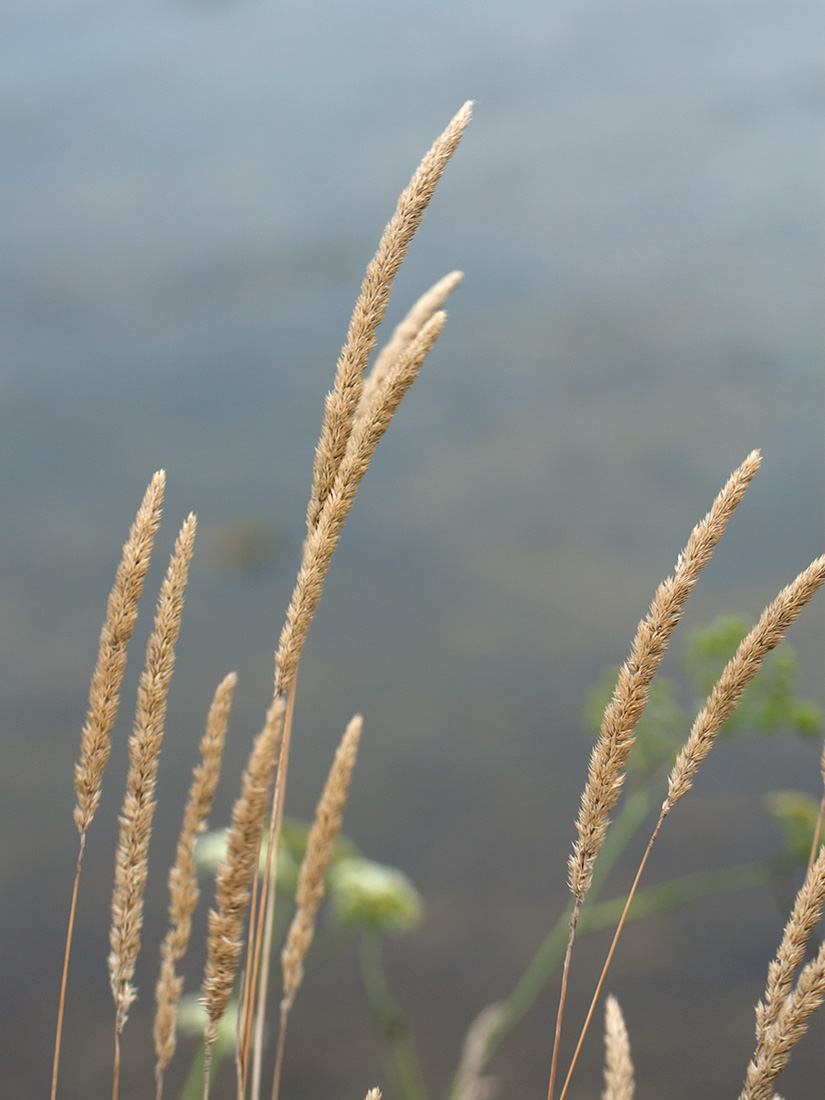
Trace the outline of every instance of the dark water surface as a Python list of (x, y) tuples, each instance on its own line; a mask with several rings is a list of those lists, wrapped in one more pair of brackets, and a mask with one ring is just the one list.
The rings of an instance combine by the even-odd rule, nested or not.
[[(589, 746), (579, 730), (583, 697), (605, 664), (622, 661), (639, 615), (728, 473), (757, 445), (765, 464), (688, 609), (686, 630), (730, 610), (752, 616), (825, 546), (822, 504), (822, 16), (819, 3), (697, 2), (332, 3), (7, 1), (0, 19), (0, 333), (0, 679), (0, 814), (0, 1058), (4, 1096), (46, 1097), (62, 943), (76, 851), (71, 778), (105, 600), (127, 527), (153, 470), (168, 469), (165, 521), (146, 594), (156, 591), (178, 522), (193, 508), (200, 524), (161, 769), (138, 999), (124, 1039), (123, 1098), (153, 1094), (149, 1032), (157, 943), (163, 931), (166, 878), (197, 738), (214, 684), (232, 667), (240, 679), (216, 824), (227, 819), (242, 764), (271, 692), (272, 655), (294, 576), (323, 399), (362, 274), (396, 198), (428, 144), (469, 96), (476, 115), (414, 244), (391, 303), (391, 324), (430, 283), (455, 266), (466, 272), (443, 337), (377, 455), (346, 530), (302, 666), (288, 811), (308, 817), (343, 725), (359, 709), (366, 727), (345, 828), (368, 854), (406, 869), (427, 898), (428, 922), (387, 951), (391, 982), (409, 1008), (433, 1098), (445, 1091), (468, 1023), (484, 1004), (505, 994), (565, 902), (565, 863)], [(787, 899), (753, 893), (708, 901), (630, 929), (610, 981), (627, 1012), (641, 1095), (736, 1095), (752, 1046), (753, 1008), (783, 925)], [(760, 797), (775, 786), (817, 790), (819, 747), (753, 742), (721, 746), (660, 844), (649, 874), (724, 866), (777, 849)], [(112, 1013), (105, 966), (112, 859), (137, 667), (133, 668), (89, 848), (72, 966), (61, 1098), (79, 1100), (109, 1095)], [(309, 978), (291, 1019), (284, 1097), (358, 1096), (387, 1079), (354, 989), (355, 949), (349, 945)], [(495, 1059), (505, 1096), (543, 1096), (549, 1060), (553, 991)], [(822, 700), (822, 598), (793, 630), (806, 693)], [(789, 1096), (821, 1095), (822, 1027), (782, 1083)], [(570, 1020), (579, 1020), (607, 944), (579, 954)], [(575, 1096), (598, 1095), (601, 1052), (596, 1036)], [(150, 595), (133, 649), (135, 666), (148, 631)]]

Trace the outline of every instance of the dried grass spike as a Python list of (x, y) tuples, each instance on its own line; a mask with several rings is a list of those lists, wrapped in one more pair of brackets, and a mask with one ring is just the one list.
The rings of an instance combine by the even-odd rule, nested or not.
[(821, 1006), (825, 998), (825, 943), (815, 957), (801, 971), (797, 984), (781, 1008), (775, 1022), (767, 1031), (765, 1039), (748, 1068), (745, 1087), (740, 1095), (740, 1100), (770, 1100), (775, 1080), (788, 1064), (793, 1048), (806, 1032), (810, 1018)]
[(194, 856), (196, 839), (211, 809), (219, 777), (230, 708), (238, 676), (231, 672), (221, 682), (215, 692), (206, 722), (206, 729), (200, 744), (200, 762), (193, 772), (174, 864), (169, 875), (170, 907), (170, 926), (161, 948), (161, 966), (156, 988), (156, 1010), (153, 1033), (156, 1053), (157, 1099), (161, 1097), (163, 1073), (175, 1051), (176, 1043), (177, 1009), (184, 981), (176, 972), (176, 966), (185, 955), (191, 934), (191, 921), (199, 896)]
[(455, 116), (427, 153), (398, 201), (395, 212), (384, 230), (377, 251), (368, 266), (349, 326), (346, 342), (339, 357), (334, 389), (327, 397), (324, 421), (316, 455), (313, 483), (307, 514), (307, 532), (311, 533), (332, 487), (345, 451), (361, 395), (363, 374), (376, 342), (376, 330), (385, 313), (391, 286), (446, 165), (455, 150), (470, 119), (472, 103), (468, 101)]
[(764, 1002), (760, 1002), (756, 1010), (758, 1047), (764, 1042), (767, 1031), (774, 1023), (792, 987), (793, 978), (803, 961), (807, 944), (813, 930), (820, 921), (825, 900), (825, 848), (807, 874), (804, 883), (797, 895), (775, 959), (769, 966)]
[(125, 544), (113, 587), (108, 600), (107, 615), (101, 631), (97, 661), (90, 685), (89, 706), (81, 737), (80, 759), (75, 768), (75, 789), (77, 800), (74, 819), (81, 837), (85, 836), (100, 800), (102, 776), (109, 756), (111, 732), (117, 713), (129, 642), (137, 619), (137, 609), (150, 559), (154, 538), (159, 526), (166, 474), (161, 469), (152, 477)]
[(592, 752), (587, 780), (576, 825), (578, 836), (569, 863), (570, 887), (580, 904), (590, 886), (594, 863), (603, 845), (611, 812), (617, 802), (624, 780), (623, 772), (633, 741), (633, 732), (647, 702), (650, 684), (659, 667), (669, 640), (702, 568), (707, 564), (731, 517), (760, 465), (759, 451), (753, 451), (732, 475), (716, 498), (708, 514), (693, 530), (683, 552), (679, 555), (674, 575), (665, 579), (658, 587), (647, 616), (639, 623), (627, 663), (622, 667), (612, 699), (605, 712), (598, 741)]
[(303, 962), (313, 938), (316, 916), (323, 896), (325, 879), (333, 858), (335, 840), (340, 832), (343, 812), (362, 729), (362, 717), (357, 715), (349, 723), (338, 749), (320, 800), (317, 807), (315, 819), (308, 836), (306, 851), (300, 868), (296, 893), (296, 910), (282, 953), (284, 1004), (290, 1005), (303, 978)]
[(110, 983), (115, 1004), (115, 1059), (113, 1100), (117, 1099), (119, 1068), (119, 1038), (136, 995), (132, 980), (139, 949), (143, 915), (143, 897), (148, 867), (148, 851), (155, 805), (154, 795), (158, 763), (164, 729), (167, 696), (175, 661), (175, 647), (180, 629), (184, 597), (196, 529), (196, 517), (190, 514), (181, 528), (160, 593), (153, 631), (148, 641), (145, 666), (139, 682), (134, 729), (129, 742), (129, 766), (125, 796), (120, 818), (119, 842), (116, 855), (109, 960)]
[(442, 278), (420, 297), (400, 323), (396, 326), (390, 339), (380, 352), (364, 382), (357, 414), (358, 419), (363, 417), (380, 385), (405, 348), (409, 345), (437, 310), (441, 309), (449, 296), (463, 279), (463, 272), (453, 271)]
[(714, 687), (704, 707), (695, 720), (688, 739), (677, 759), (669, 778), (669, 794), (664, 806), (665, 813), (689, 791), (698, 768), (709, 753), (719, 729), (731, 714), (768, 653), (782, 641), (785, 631), (796, 619), (805, 605), (825, 581), (825, 555), (812, 562), (790, 585), (782, 589), (775, 599), (765, 610), (757, 623), (739, 646)]
[(606, 998), (605, 1013), (605, 1069), (604, 1073), (605, 1087), (602, 1094), (602, 1100), (633, 1100), (635, 1090), (634, 1069), (631, 1057), (629, 1037), (621, 1009), (616, 998), (611, 995)]
[(282, 731), (285, 706), (282, 697), (276, 697), (269, 708), (263, 728), (256, 738), (243, 776), (241, 793), (234, 804), (227, 842), (227, 858), (216, 873), (216, 908), (210, 911), (206, 961), (202, 990), (208, 1021), (206, 1036), (208, 1045), (214, 1041), (219, 1023), (229, 1001), (243, 947), (243, 926), (252, 880), (257, 868), (261, 838), (278, 746)]
[(446, 314), (439, 310), (424, 326), (393, 367), (370, 406), (368, 414), (359, 422), (351, 437), (336, 477), (335, 484), (311, 533), (305, 541), (302, 560), (282, 631), (276, 656), (276, 694), (285, 694), (292, 686), (308, 630), (318, 605), (331, 560), (359, 485), (369, 465), (377, 445), (445, 323)]

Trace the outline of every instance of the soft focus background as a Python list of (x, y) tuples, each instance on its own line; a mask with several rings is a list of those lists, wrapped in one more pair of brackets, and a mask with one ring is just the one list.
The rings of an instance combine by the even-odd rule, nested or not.
[[(165, 879), (202, 723), (214, 685), (232, 667), (241, 676), (215, 825), (226, 820), (246, 754), (271, 693), (272, 655), (298, 561), (314, 445), (350, 309), (383, 225), (422, 154), (466, 98), (476, 100), (474, 121), (447, 172), (395, 288), (388, 326), (446, 270), (464, 269), (445, 333), (377, 455), (349, 522), (302, 665), (288, 811), (308, 818), (345, 721), (361, 709), (366, 733), (344, 826), (366, 853), (406, 869), (429, 903), (425, 926), (386, 953), (391, 985), (409, 1009), (433, 1100), (445, 1092), (469, 1020), (508, 990), (565, 902), (565, 864), (589, 747), (580, 722), (585, 695), (606, 663), (620, 663), (653, 591), (731, 470), (757, 445), (765, 463), (693, 599), (674, 646), (720, 611), (753, 616), (824, 547), (822, 499), (822, 9), (816, 0), (635, 0), (280, 3), (264, 0), (7, 0), (0, 15), (0, 309), (0, 683), (0, 1063), (5, 1094), (29, 1100), (47, 1095), (63, 936), (76, 854), (71, 780), (101, 619), (122, 542), (152, 471), (168, 469), (167, 502), (100, 810), (90, 834), (69, 988), (61, 1100), (104, 1098), (110, 1086), (112, 1014), (105, 961), (114, 844), (134, 690), (155, 594), (180, 520), (192, 508), (200, 523), (161, 769), (138, 999), (124, 1037), (123, 1097), (153, 1090), (150, 1023), (158, 941), (165, 925)], [(765, 891), (709, 900), (628, 930), (609, 983), (626, 1008), (642, 1095), (736, 1095), (753, 1045), (753, 1012), (789, 901)], [(719, 745), (692, 795), (674, 812), (649, 869), (651, 883), (678, 869), (721, 867), (780, 848), (761, 798), (773, 786), (817, 790), (819, 746), (786, 741)], [(386, 1078), (360, 1002), (352, 942), (309, 976), (291, 1018), (284, 1097), (357, 1097)], [(549, 1065), (555, 984), (493, 1063), (507, 1096), (542, 1097)], [(822, 701), (822, 596), (793, 631), (805, 692)], [(789, 1095), (820, 1094), (823, 1025), (782, 1081)], [(573, 972), (571, 1024), (580, 1019), (606, 944), (583, 940)], [(597, 1096), (602, 1049), (596, 1028), (575, 1096)], [(202, 948), (198, 931), (189, 984), (195, 987)]]

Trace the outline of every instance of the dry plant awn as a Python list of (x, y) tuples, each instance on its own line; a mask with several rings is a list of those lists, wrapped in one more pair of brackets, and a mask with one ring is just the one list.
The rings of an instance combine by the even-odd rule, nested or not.
[[(201, 1002), (205, 1012), (202, 1096), (207, 1100), (219, 1033), (233, 995), (238, 1001), (235, 1058), (235, 1100), (261, 1100), (272, 963), (280, 957), (280, 1008), (269, 1097), (278, 1099), (289, 1011), (303, 981), (305, 961), (328, 880), (362, 731), (361, 716), (352, 718), (341, 740), (311, 826), (297, 879), (294, 915), (281, 947), (274, 942), (277, 871), (284, 835), (284, 807), (299, 666), (303, 648), (346, 519), (377, 446), (445, 324), (444, 302), (463, 276), (452, 271), (421, 296), (368, 368), (394, 279), (442, 174), (468, 125), (472, 104), (466, 103), (431, 147), (400, 198), (364, 278), (326, 402), (306, 516), (306, 533), (298, 573), (275, 655), (272, 700), (250, 752), (232, 814), (209, 917)], [(636, 791), (620, 806), (629, 760), (665, 651), (691, 593), (761, 463), (755, 450), (735, 470), (679, 554), (674, 573), (659, 585), (621, 669), (591, 757), (568, 866), (570, 905), (509, 999), (482, 1011), (468, 1032), (449, 1100), (490, 1100), (495, 1084), (484, 1074), (493, 1049), (533, 1001), (549, 973), (548, 959), (559, 959), (562, 971), (553, 1038), (548, 1040), (549, 1100), (553, 1100), (574, 945), (584, 932), (611, 924), (616, 932), (558, 1097), (565, 1097), (622, 928), (642, 896), (639, 881), (662, 823), (686, 793), (749, 683), (825, 579), (825, 556), (815, 560), (769, 604), (720, 674), (673, 763), (655, 826), (630, 890), (612, 903), (595, 900), (605, 873), (652, 808)], [(196, 521), (192, 514), (183, 522), (162, 587), (138, 692), (115, 869), (109, 963), (114, 1009), (112, 1100), (120, 1100), (120, 1042), (135, 993), (133, 980), (140, 943), (157, 770)], [(87, 834), (99, 802), (130, 640), (161, 510), (166, 475), (161, 470), (151, 481), (130, 532), (108, 604), (75, 774), (75, 819), (80, 839), (59, 997), (51, 1095), (56, 1100), (71, 943)], [(825, 806), (824, 793), (806, 872), (756, 1012), (756, 1046), (739, 1100), (772, 1100), (776, 1078), (825, 997), (825, 946), (805, 963), (806, 951), (825, 907), (825, 851), (818, 850)], [(237, 678), (229, 672), (215, 690), (188, 796), (174, 864), (169, 874), (169, 929), (161, 946), (154, 1029), (156, 1100), (162, 1100), (165, 1072), (175, 1050), (183, 980), (177, 968), (187, 950), (198, 893), (194, 841), (211, 813)], [(636, 1081), (628, 1029), (616, 997), (605, 999), (605, 1059), (603, 1100), (634, 1100)], [(402, 1045), (398, 1030), (390, 1040), (401, 1090), (396, 1100), (426, 1097), (413, 1051)], [(395, 1012), (375, 960), (366, 952), (373, 969), (372, 993), (388, 1019)], [(764, 881), (759, 870), (745, 868), (734, 885)], [(382, 1100), (379, 1088), (371, 1088), (365, 1100)]]

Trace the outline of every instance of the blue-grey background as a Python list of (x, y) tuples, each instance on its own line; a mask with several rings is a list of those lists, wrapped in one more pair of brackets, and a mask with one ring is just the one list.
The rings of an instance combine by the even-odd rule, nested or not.
[[(6, 0), (0, 13), (0, 342), (0, 732), (2, 736), (0, 864), (0, 1065), (6, 1093), (25, 1100), (46, 1095), (62, 948), (75, 856), (72, 775), (101, 618), (120, 548), (149, 476), (162, 465), (169, 473), (165, 513), (99, 814), (90, 833), (69, 987), (61, 1098), (91, 1100), (110, 1089), (112, 1013), (105, 964), (113, 852), (132, 700), (153, 600), (178, 523), (193, 508), (200, 522), (160, 776), (139, 995), (124, 1037), (123, 1097), (153, 1090), (149, 1032), (157, 947), (164, 926), (165, 882), (198, 735), (213, 686), (232, 667), (241, 676), (215, 824), (226, 820), (244, 759), (271, 692), (272, 656), (297, 565), (313, 453), (325, 395), (364, 267), (417, 160), (466, 98), (475, 99), (475, 118), (441, 185), (395, 288), (389, 325), (446, 270), (465, 270), (446, 331), (378, 453), (350, 519), (302, 665), (288, 811), (309, 817), (339, 734), (354, 710), (365, 714), (365, 739), (344, 824), (366, 853), (406, 868), (428, 900), (427, 924), (386, 952), (390, 981), (409, 1011), (434, 1098), (447, 1087), (468, 1021), (507, 991), (565, 902), (565, 864), (589, 746), (579, 727), (584, 696), (606, 663), (620, 663), (653, 591), (732, 468), (759, 445), (765, 464), (696, 593), (676, 642), (723, 610), (752, 616), (822, 548), (822, 7), (813, 0), (636, 0), (275, 3), (270, 0)], [(642, 1093), (735, 1095), (753, 1046), (753, 1011), (790, 899), (764, 891), (708, 901), (628, 930), (609, 982), (626, 1010)], [(650, 882), (681, 868), (721, 867), (780, 847), (760, 800), (774, 786), (818, 790), (818, 748), (789, 741), (719, 746), (653, 853)], [(309, 976), (291, 1020), (283, 1095), (357, 1097), (387, 1079), (360, 1005), (352, 943)], [(549, 1062), (555, 987), (495, 1059), (504, 1095), (543, 1096)], [(805, 692), (822, 700), (822, 598), (793, 630)], [(607, 944), (582, 943), (572, 972), (571, 1039)], [(790, 1095), (819, 1095), (823, 1028), (782, 1081)], [(597, 1095), (602, 1052), (595, 1032), (575, 1096)], [(202, 934), (196, 931), (190, 985), (196, 985)]]

